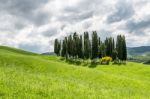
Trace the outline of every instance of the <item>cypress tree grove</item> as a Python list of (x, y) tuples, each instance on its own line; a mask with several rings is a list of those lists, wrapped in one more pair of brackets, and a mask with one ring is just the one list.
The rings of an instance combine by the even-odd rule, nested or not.
[(54, 51), (59, 57), (60, 53), (62, 57), (66, 57), (66, 59), (70, 58), (74, 58), (76, 59), (78, 58), (83, 59), (87, 59), (92, 58), (90, 59), (99, 58), (97, 57), (101, 58), (107, 56), (112, 57), (113, 61), (114, 60), (118, 59), (122, 61), (126, 61), (127, 59), (127, 52), (125, 36), (119, 35), (118, 34), (117, 39), (115, 43), (114, 38), (111, 37), (107, 38), (106, 39), (103, 43), (100, 38), (100, 36), (99, 38), (96, 31), (93, 31), (92, 34), (92, 40), (89, 39), (89, 33), (85, 31), (83, 36), (81, 35), (79, 36), (76, 32), (72, 35), (70, 35), (63, 40), (62, 43), (57, 39), (55, 39), (54, 46)]

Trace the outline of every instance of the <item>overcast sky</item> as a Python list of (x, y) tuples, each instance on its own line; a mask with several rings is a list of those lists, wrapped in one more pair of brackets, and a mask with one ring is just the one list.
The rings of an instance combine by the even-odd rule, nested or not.
[(53, 51), (53, 42), (56, 37), (61, 39), (65, 36), (76, 31), (81, 34), (85, 31), (91, 31), (96, 30), (99, 36), (103, 39), (107, 36), (111, 36), (116, 37), (117, 34), (124, 34), (126, 37), (128, 47), (135, 46), (143, 46), (150, 45), (150, 0), (0, 0), (0, 45), (5, 45), (23, 49), (34, 52), (42, 53), (41, 52)]

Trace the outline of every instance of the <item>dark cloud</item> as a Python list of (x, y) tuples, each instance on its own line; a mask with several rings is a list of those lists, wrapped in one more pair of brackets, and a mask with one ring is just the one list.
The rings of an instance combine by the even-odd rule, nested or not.
[(80, 10), (85, 11), (90, 10), (93, 9), (91, 10), (96, 10), (97, 7), (98, 9), (100, 4), (101, 6), (104, 1), (102, 0), (81, 0), (81, 2), (79, 2), (77, 7), (78, 9), (78, 10), (82, 11)]
[(101, 0), (82, 0), (79, 2), (74, 6), (68, 6), (63, 9), (65, 11), (63, 12), (72, 13), (81, 13), (86, 11), (90, 11), (93, 10), (94, 11), (97, 6), (98, 9), (99, 6), (97, 5), (100, 5), (104, 2)]
[(93, 15), (93, 11), (84, 11), (86, 12), (78, 13), (70, 13), (66, 15), (65, 14), (58, 17), (58, 21), (72, 23), (74, 23), (82, 21), (92, 17)]
[(50, 29), (43, 32), (41, 34), (46, 37), (50, 37), (55, 36), (58, 32), (57, 28), (50, 28)]
[(33, 0), (0, 0), (0, 12), (3, 12), (14, 16), (15, 17), (20, 17), (25, 19), (23, 20), (26, 20), (33, 23), (33, 24), (38, 25), (44, 24), (47, 20), (48, 16), (48, 14), (43, 12), (43, 11), (37, 9), (41, 9), (39, 8), (42, 7), (46, 2), (47, 4), (48, 0), (35, 0), (37, 1)]
[(37, 1), (31, 0), (0, 0), (0, 10), (4, 10), (15, 14), (18, 13), (27, 13), (25, 14), (30, 13), (41, 6), (41, 5), (46, 3), (49, 1), (47, 0), (35, 0)]
[(66, 21), (71, 23), (74, 22), (72, 23), (76, 22), (74, 23), (78, 22), (91, 18), (98, 13), (95, 12), (98, 10), (99, 6), (100, 5), (104, 2), (101, 0), (81, 0), (81, 1), (76, 4), (77, 5), (71, 6), (66, 6), (63, 10), (63, 12), (61, 16), (59, 16), (58, 20), (62, 21)]
[(144, 30), (150, 28), (150, 18), (144, 18), (146, 19), (136, 21), (134, 20), (129, 20), (126, 24), (126, 29), (131, 33), (140, 34), (144, 34)]
[(127, 0), (119, 0), (117, 4), (116, 3), (115, 11), (107, 17), (107, 22), (109, 23), (118, 22), (122, 20), (128, 19), (129, 18), (133, 15), (134, 15), (134, 10), (132, 4), (128, 1), (127, 3)]
[(13, 23), (13, 28), (19, 30), (23, 29), (27, 24), (25, 22), (19, 21), (15, 21), (14, 25)]
[(86, 29), (90, 28), (92, 25), (92, 21), (85, 21), (83, 24), (83, 28)]

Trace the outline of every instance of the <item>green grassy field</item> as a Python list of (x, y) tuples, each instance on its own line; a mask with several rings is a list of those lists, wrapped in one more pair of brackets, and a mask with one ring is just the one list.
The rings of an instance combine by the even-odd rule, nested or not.
[(128, 62), (127, 65), (99, 65), (95, 68), (90, 68), (86, 66), (78, 66), (71, 64), (69, 64), (64, 61), (60, 60), (60, 58), (53, 56), (44, 56), (31, 53), (20, 50), (0, 46), (0, 98), (9, 99), (48, 99), (150, 99), (150, 65), (145, 65), (136, 63)]

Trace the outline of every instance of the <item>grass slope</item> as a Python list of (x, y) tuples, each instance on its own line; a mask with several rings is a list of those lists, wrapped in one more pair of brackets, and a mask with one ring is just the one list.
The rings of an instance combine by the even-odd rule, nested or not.
[(117, 66), (119, 65), (98, 66), (95, 68), (90, 68), (81, 66), (77, 66), (65, 63), (66, 62), (62, 61), (57, 57), (51, 56), (51, 57), (27, 53), (16, 49), (0, 47), (0, 98), (13, 99), (43, 99), (41, 98), (48, 99), (146, 99), (150, 98), (150, 69), (149, 65), (145, 65), (136, 63), (129, 62), (125, 67), (125, 65)]

